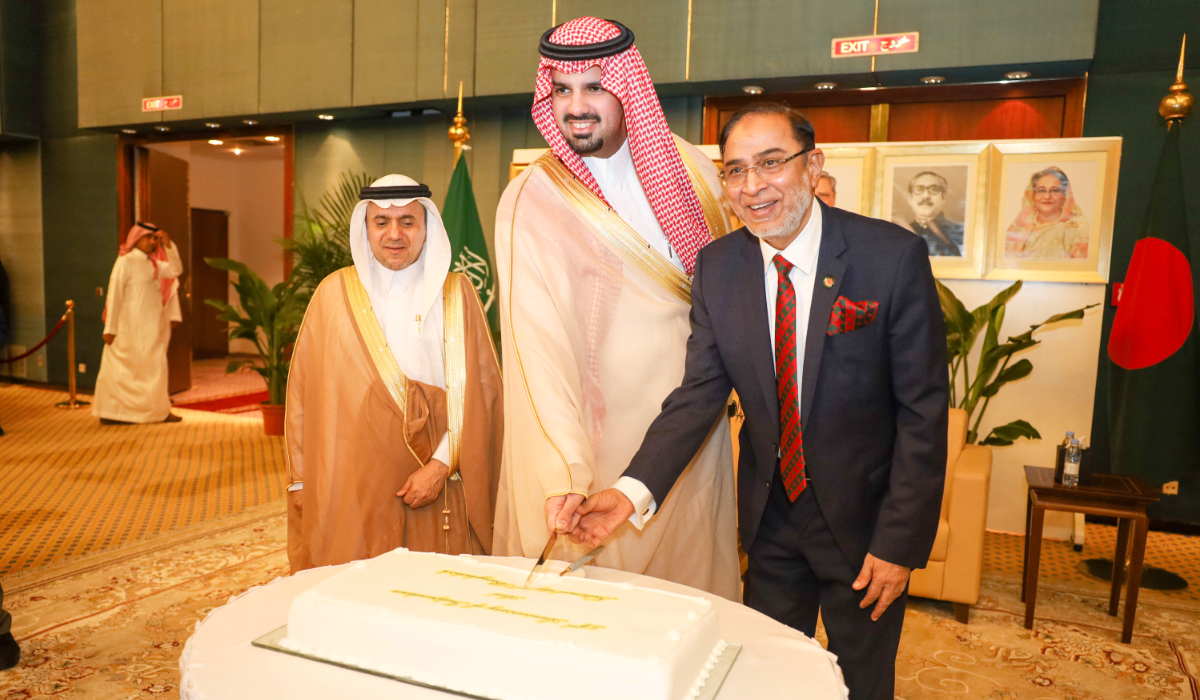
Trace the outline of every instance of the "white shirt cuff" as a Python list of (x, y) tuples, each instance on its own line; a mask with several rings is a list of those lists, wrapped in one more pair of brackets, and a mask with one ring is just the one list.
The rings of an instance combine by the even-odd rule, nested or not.
[(292, 492), (302, 490), (303, 486), (303, 482), (296, 482), (288, 486), (287, 491)]
[(640, 481), (631, 477), (623, 476), (618, 479), (613, 488), (620, 491), (630, 499), (634, 506), (634, 513), (630, 516), (629, 520), (638, 530), (642, 530), (646, 519), (654, 515), (657, 505), (650, 490)]
[(450, 467), (450, 455), (449, 436), (447, 431), (443, 436), (431, 459), (435, 459)]

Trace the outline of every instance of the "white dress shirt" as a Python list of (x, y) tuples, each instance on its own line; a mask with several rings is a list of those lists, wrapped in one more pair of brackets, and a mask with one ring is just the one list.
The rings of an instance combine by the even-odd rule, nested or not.
[(654, 249), (680, 270), (684, 270), (683, 266), (657, 220), (640, 181), (631, 156), (627, 139), (619, 150), (610, 158), (582, 157), (583, 161), (595, 178), (604, 196), (618, 216), (644, 239), (649, 247)]
[[(794, 266), (788, 275), (796, 292), (796, 304), (797, 388), (802, 387), (803, 364), (822, 230), (822, 212), (819, 204), (813, 200), (810, 217), (798, 236), (784, 250), (778, 250), (764, 240), (759, 240), (764, 265), (765, 297), (772, 354), (775, 355), (774, 348), (776, 303), (779, 283), (778, 271), (773, 262), (775, 255), (780, 255)], [(657, 505), (651, 493), (643, 483), (630, 477), (622, 476), (614, 486), (628, 497), (634, 505), (635, 512), (629, 519), (640, 531), (644, 525), (644, 521), (656, 512)]]

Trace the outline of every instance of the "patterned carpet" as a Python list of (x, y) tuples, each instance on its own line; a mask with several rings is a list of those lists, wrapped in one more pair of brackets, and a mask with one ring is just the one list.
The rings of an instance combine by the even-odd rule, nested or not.
[(0, 414), (6, 434), (0, 441), (0, 577), (31, 570), (58, 560), (84, 555), (283, 499), (286, 477), (283, 439), (263, 436), (260, 416), (234, 416), (176, 409), (185, 420), (175, 424), (101, 426), (87, 410), (66, 411), (53, 406), (65, 397), (61, 393), (20, 386), (0, 386)]

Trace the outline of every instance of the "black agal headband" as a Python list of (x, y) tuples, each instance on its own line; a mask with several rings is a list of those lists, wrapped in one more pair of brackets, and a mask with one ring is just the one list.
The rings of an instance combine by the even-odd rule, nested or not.
[(619, 29), (619, 35), (612, 39), (597, 43), (582, 45), (568, 45), (551, 43), (550, 37), (560, 27), (554, 27), (544, 33), (539, 41), (539, 51), (542, 56), (551, 60), (570, 61), (592, 60), (612, 56), (628, 50), (634, 44), (634, 35), (632, 31), (620, 23), (613, 20), (605, 20)]
[(360, 200), (379, 200), (402, 199), (431, 198), (431, 191), (426, 184), (420, 184), (413, 186), (397, 186), (363, 187), (360, 191)]
[(140, 222), (136, 222), (136, 226), (140, 227), (147, 230), (151, 232), (158, 232), (160, 229), (157, 227), (150, 224), (145, 223), (138, 221)]

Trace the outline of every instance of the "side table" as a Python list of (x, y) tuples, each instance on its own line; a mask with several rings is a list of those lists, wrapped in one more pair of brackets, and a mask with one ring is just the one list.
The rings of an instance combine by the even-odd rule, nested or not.
[[(1116, 616), (1119, 608), (1121, 580), (1128, 552), (1129, 564), (1124, 620), (1121, 641), (1128, 644), (1131, 639), (1142, 572), (1148, 526), (1147, 507), (1159, 499), (1159, 494), (1138, 477), (1121, 475), (1095, 474), (1086, 485), (1067, 487), (1054, 481), (1054, 469), (1026, 465), (1024, 469), (1029, 488), (1027, 506), (1027, 521), (1022, 590), (1022, 600), (1026, 603), (1025, 628), (1032, 629), (1033, 623), (1045, 512), (1049, 510), (1113, 517), (1119, 521), (1109, 609), (1110, 616)], [(1130, 553), (1130, 525), (1133, 525), (1132, 549)]]

